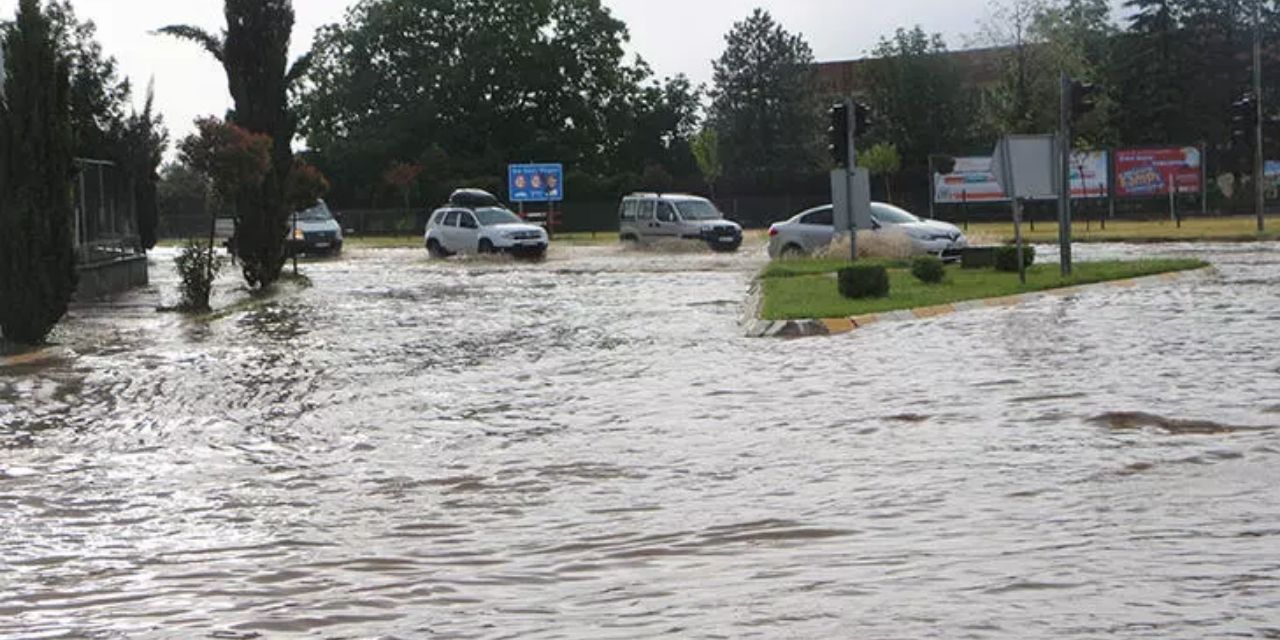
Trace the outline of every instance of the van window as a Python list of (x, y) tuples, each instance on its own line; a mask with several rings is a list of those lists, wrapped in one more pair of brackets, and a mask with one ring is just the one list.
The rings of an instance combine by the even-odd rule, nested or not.
[(667, 202), (661, 202), (658, 204), (657, 219), (662, 222), (674, 222), (677, 220), (677, 216), (674, 206)]
[(639, 202), (640, 206), (640, 209), (638, 213), (638, 219), (642, 221), (652, 221), (655, 219), (656, 211), (656, 201), (650, 200)]
[(625, 200), (621, 209), (621, 219), (625, 221), (633, 221), (637, 218), (638, 201), (632, 200)]

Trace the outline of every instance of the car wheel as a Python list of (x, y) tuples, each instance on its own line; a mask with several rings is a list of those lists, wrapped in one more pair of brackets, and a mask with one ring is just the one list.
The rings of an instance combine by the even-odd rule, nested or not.
[(437, 240), (433, 238), (427, 242), (427, 249), (430, 257), (440, 259), (447, 258), (449, 254), (446, 252)]
[(495, 253), (494, 246), (490, 240), (486, 239), (480, 239), (478, 247), (478, 252), (483, 255)]

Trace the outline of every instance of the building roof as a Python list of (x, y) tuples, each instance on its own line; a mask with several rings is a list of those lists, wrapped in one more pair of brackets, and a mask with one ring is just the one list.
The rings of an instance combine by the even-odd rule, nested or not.
[[(1002, 57), (1013, 52), (1013, 47), (997, 47), (957, 51), (941, 54), (955, 64), (965, 86), (978, 88), (991, 86), (999, 81)], [(818, 63), (818, 77), (820, 85), (832, 94), (854, 96), (865, 95), (868, 91), (868, 68), (882, 58), (865, 58), (857, 60), (822, 62)]]

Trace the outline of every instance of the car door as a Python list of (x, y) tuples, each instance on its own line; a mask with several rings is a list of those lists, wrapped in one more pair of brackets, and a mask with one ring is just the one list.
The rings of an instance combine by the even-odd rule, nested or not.
[(666, 201), (657, 201), (656, 208), (654, 235), (661, 238), (676, 238), (680, 237), (682, 222), (673, 204)]
[(822, 250), (830, 245), (835, 234), (832, 208), (824, 207), (803, 216), (798, 225), (802, 243), (806, 251), (811, 252)]
[(637, 215), (638, 224), (637, 226), (644, 239), (652, 239), (658, 237), (660, 228), (656, 220), (656, 213), (657, 209), (655, 200), (643, 200), (638, 203), (639, 208)]
[(441, 244), (447, 252), (456, 253), (459, 249), (459, 244), (457, 236), (458, 227), (458, 223), (461, 212), (457, 210), (450, 210), (445, 213), (442, 224), (438, 227), (438, 237)]
[(480, 237), (480, 227), (474, 213), (470, 211), (464, 210), (459, 212), (458, 226), (456, 230), (458, 247), (457, 251), (464, 253), (477, 253)]

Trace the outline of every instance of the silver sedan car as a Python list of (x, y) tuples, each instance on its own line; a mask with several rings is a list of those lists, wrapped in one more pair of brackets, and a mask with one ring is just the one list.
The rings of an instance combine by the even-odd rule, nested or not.
[[(874, 232), (899, 231), (909, 239), (913, 250), (920, 255), (936, 255), (946, 260), (958, 260), (961, 250), (968, 246), (968, 240), (959, 228), (949, 223), (933, 220), (923, 220), (904, 210), (889, 204), (873, 202), (871, 206)], [(768, 252), (774, 258), (810, 255), (826, 249), (835, 238), (833, 206), (827, 205), (802, 212), (788, 220), (770, 226)]]

